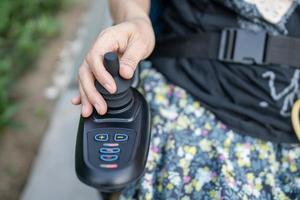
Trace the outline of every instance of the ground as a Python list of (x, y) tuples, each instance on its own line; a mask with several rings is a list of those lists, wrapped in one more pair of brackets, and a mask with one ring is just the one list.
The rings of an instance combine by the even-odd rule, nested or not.
[(72, 1), (72, 6), (62, 11), (58, 16), (59, 19), (62, 23), (62, 28), (60, 36), (48, 42), (33, 68), (21, 77), (17, 82), (13, 89), (14, 97), (21, 99), (20, 109), (18, 111), (14, 120), (21, 125), (6, 129), (0, 135), (0, 199), (11, 200), (19, 199), (20, 194), (25, 184), (35, 156), (38, 150), (40, 142), (49, 122), (55, 102), (55, 100), (47, 100), (44, 96), (44, 91), (52, 83), (52, 75), (59, 57), (61, 50), (67, 41), (73, 39), (81, 17), (86, 9), (89, 1), (81, 0)]

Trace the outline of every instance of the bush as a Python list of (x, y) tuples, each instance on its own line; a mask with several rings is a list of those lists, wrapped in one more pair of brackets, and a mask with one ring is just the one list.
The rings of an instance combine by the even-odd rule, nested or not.
[(65, 1), (61, 0), (1, 0), (0, 7), (0, 129), (10, 124), (11, 119), (16, 111), (15, 103), (11, 103), (10, 93), (10, 89), (13, 82), (19, 75), (32, 65), (35, 59), (38, 55), (43, 45), (47, 39), (51, 38), (57, 35), (59, 30), (59, 22), (53, 17), (58, 10), (62, 7)]

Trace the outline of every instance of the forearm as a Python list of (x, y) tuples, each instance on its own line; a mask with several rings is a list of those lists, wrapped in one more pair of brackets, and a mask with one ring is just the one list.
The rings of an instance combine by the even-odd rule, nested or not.
[(111, 15), (115, 23), (118, 23), (137, 18), (142, 18), (146, 20), (149, 20), (148, 13), (149, 13), (150, 5), (150, 0), (110, 0), (110, 9)]

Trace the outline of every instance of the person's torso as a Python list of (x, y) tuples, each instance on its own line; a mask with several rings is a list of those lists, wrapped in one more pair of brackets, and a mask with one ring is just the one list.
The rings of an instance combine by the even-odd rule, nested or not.
[[(231, 64), (203, 59), (177, 59), (155, 59), (153, 63), (168, 79), (186, 89), (213, 111), (217, 117), (234, 129), (245, 134), (273, 141), (296, 142), (296, 138), (292, 130), (289, 117), (292, 104), (296, 99), (300, 98), (300, 69), (288, 66), (264, 66)], [(157, 38), (162, 39), (171, 35), (182, 36), (192, 33), (219, 31), (225, 28), (239, 28), (257, 32), (266, 31), (270, 34), (291, 36), (300, 38), (300, 1), (296, 0), (204, 0), (188, 0), (184, 1), (178, 0), (157, 1), (160, 10), (153, 20)]]

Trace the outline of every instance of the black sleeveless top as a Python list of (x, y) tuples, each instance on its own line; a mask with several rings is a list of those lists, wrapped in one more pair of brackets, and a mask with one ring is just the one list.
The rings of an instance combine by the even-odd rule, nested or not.
[[(292, 129), (290, 117), (290, 112), (294, 101), (300, 98), (300, 70), (294, 67), (284, 66), (263, 66), (221, 63), (221, 62), (207, 59), (175, 58), (153, 58), (152, 64), (172, 82), (184, 88), (217, 116), (217, 118), (239, 133), (275, 142), (298, 143), (297, 139)], [(295, 37), (300, 37), (300, 11), (299, 0), (295, 1), (288, 11), (277, 24), (270, 23), (262, 17), (255, 5), (243, 0), (165, 0), (159, 5), (160, 12), (153, 21), (156, 32), (156, 37), (160, 39), (173, 35), (176, 36), (183, 36), (187, 34), (194, 33), (214, 31), (219, 31), (225, 28), (238, 28), (249, 29), (255, 31), (265, 30), (274, 35), (287, 35)], [(153, 8), (157, 8), (157, 4), (153, 4)]]

